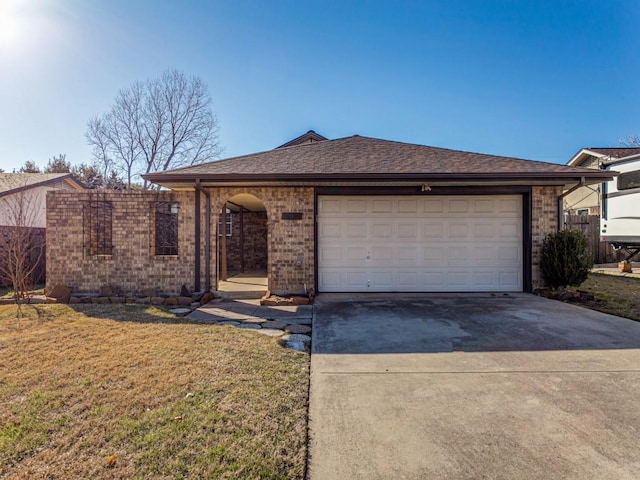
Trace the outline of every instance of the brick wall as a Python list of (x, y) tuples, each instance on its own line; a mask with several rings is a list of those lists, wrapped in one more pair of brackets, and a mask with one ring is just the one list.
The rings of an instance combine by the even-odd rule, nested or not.
[[(195, 248), (194, 235), (194, 194), (178, 192), (54, 191), (47, 194), (47, 246), (46, 251), (47, 273), (47, 286), (61, 284), (70, 286), (76, 292), (94, 292), (104, 285), (111, 285), (132, 293), (151, 288), (164, 292), (179, 292), (182, 284), (191, 289), (195, 286), (193, 269)], [(82, 214), (91, 199), (112, 202), (112, 255), (90, 255), (85, 247), (87, 230), (83, 225), (87, 218)], [(151, 247), (153, 230), (151, 221), (152, 205), (157, 201), (175, 202), (179, 204), (178, 223), (178, 256), (156, 256)]]
[[(267, 215), (267, 235), (268, 261), (267, 270), (270, 290), (275, 293), (298, 293), (303, 291), (305, 283), (308, 289), (313, 286), (314, 278), (314, 192), (312, 187), (266, 187), (246, 188), (220, 187), (210, 189), (212, 213), (212, 230), (217, 229), (217, 219), (226, 201), (235, 195), (242, 193), (249, 193), (262, 201), (265, 206)], [(302, 220), (282, 220), (282, 213), (302, 213)], [(211, 275), (216, 276), (215, 258), (212, 258)]]
[(540, 255), (542, 243), (546, 235), (557, 230), (558, 201), (558, 197), (562, 192), (562, 187), (557, 187), (550, 186), (546, 187), (533, 187), (532, 192), (532, 283), (533, 289), (544, 286), (539, 267), (540, 261)]
[[(114, 285), (128, 292), (135, 292), (147, 288), (154, 288), (166, 292), (177, 292), (182, 284), (193, 290), (195, 265), (194, 214), (194, 192), (106, 192), (104, 199), (113, 203), (113, 254), (108, 256), (90, 256), (83, 247), (83, 205), (98, 194), (94, 192), (66, 192), (58, 191), (47, 194), (47, 285), (65, 284), (80, 292), (95, 291), (105, 284)], [(208, 189), (211, 197), (211, 249), (210, 264), (212, 289), (216, 284), (216, 257), (218, 217), (226, 201), (239, 193), (251, 194), (263, 202), (266, 210), (267, 246), (267, 270), (270, 290), (275, 293), (298, 293), (314, 285), (314, 200), (313, 187), (259, 187), (253, 188), (217, 187)], [(545, 235), (557, 229), (557, 196), (562, 192), (560, 187), (532, 187), (532, 283), (535, 288), (543, 285), (539, 270), (540, 248)], [(152, 243), (151, 204), (156, 201), (177, 202), (180, 206), (178, 222), (179, 251), (177, 256), (155, 256), (150, 247)], [(201, 287), (205, 286), (205, 201), (201, 194)], [(303, 218), (296, 220), (283, 219), (283, 213), (301, 213)], [(245, 243), (255, 236), (247, 232)]]

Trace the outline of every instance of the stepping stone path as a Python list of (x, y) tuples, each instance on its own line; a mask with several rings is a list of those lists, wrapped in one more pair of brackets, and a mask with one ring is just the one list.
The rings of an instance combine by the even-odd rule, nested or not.
[[(298, 324), (289, 324), (283, 321), (275, 321), (262, 319), (258, 317), (249, 317), (235, 321), (226, 320), (224, 321), (213, 322), (214, 324), (232, 326), (243, 329), (252, 330), (258, 333), (272, 337), (281, 337), (284, 342), (284, 347), (300, 351), (308, 351), (310, 347), (311, 338), (310, 334), (312, 330), (311, 326)], [(311, 318), (307, 321), (311, 324)]]
[(263, 328), (256, 330), (256, 332), (265, 335), (275, 337), (279, 337), (283, 335), (283, 331), (281, 330), (269, 328)]
[(306, 325), (298, 325), (294, 324), (292, 325), (288, 325), (285, 329), (285, 331), (290, 333), (293, 334), (306, 334), (310, 332), (311, 332), (312, 328)]
[(263, 328), (258, 324), (254, 323), (242, 323), (236, 326), (237, 328), (248, 329), (259, 329)]
[(280, 309), (261, 306), (247, 302), (221, 302), (209, 305), (205, 305), (191, 313), (188, 318), (200, 322), (211, 324), (231, 326), (254, 331), (261, 334), (273, 337), (280, 337), (283, 341), (285, 347), (303, 351), (309, 351), (311, 339), (312, 323), (311, 307), (296, 311), (294, 307)]
[(299, 334), (293, 334), (289, 335), (286, 335), (282, 338), (285, 342), (285, 346), (292, 349), (301, 351), (305, 351), (310, 343), (311, 337), (307, 335)]

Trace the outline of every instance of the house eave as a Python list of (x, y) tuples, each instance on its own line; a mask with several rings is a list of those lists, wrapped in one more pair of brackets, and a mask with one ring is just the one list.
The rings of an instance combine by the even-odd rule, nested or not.
[(588, 148), (583, 148), (571, 158), (567, 164), (567, 166), (575, 167), (577, 166), (588, 157), (591, 156), (603, 160), (609, 157), (604, 154), (591, 150)]
[(410, 186), (426, 184), (446, 186), (487, 186), (510, 185), (545, 186), (564, 186), (578, 183), (584, 177), (586, 184), (601, 183), (613, 179), (617, 172), (595, 170), (591, 172), (582, 172), (578, 174), (557, 173), (552, 175), (545, 173), (516, 174), (512, 173), (490, 174), (368, 174), (334, 175), (303, 174), (291, 175), (254, 175), (250, 174), (210, 175), (203, 175), (196, 178), (192, 175), (151, 174), (144, 177), (159, 185), (176, 190), (192, 190), (198, 180), (202, 187), (241, 186), (281, 186), (286, 187), (305, 186)]
[(72, 173), (37, 182), (22, 185), (12, 189), (0, 192), (0, 197), (11, 195), (36, 188), (50, 185), (62, 181), (66, 183), (75, 189), (79, 190), (86, 189), (86, 186), (75, 178)]

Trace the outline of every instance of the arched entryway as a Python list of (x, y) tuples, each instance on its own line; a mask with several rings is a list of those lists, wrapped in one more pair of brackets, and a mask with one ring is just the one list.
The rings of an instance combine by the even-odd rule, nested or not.
[(217, 290), (224, 292), (246, 292), (249, 296), (252, 292), (256, 296), (267, 291), (268, 285), (267, 271), (268, 259), (268, 219), (266, 207), (260, 199), (250, 193), (240, 193), (228, 198), (218, 215), (217, 242), (217, 276), (218, 281)]

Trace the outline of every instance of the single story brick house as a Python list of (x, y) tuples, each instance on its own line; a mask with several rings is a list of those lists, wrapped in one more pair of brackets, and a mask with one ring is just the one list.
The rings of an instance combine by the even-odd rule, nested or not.
[(131, 292), (151, 288), (174, 293), (184, 284), (191, 290), (216, 289), (221, 275), (246, 269), (264, 270), (273, 293), (298, 293), (314, 286), (317, 292), (448, 292), (476, 291), (527, 292), (543, 283), (538, 266), (541, 242), (546, 234), (556, 230), (562, 210), (563, 191), (581, 185), (602, 183), (611, 177), (611, 172), (418, 145), (358, 136), (328, 140), (312, 131), (273, 150), (146, 175), (147, 179), (167, 189), (160, 191), (52, 192), (47, 197), (47, 223), (50, 240), (47, 245), (48, 284), (66, 284), (78, 291), (95, 291), (107, 283)]

